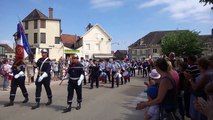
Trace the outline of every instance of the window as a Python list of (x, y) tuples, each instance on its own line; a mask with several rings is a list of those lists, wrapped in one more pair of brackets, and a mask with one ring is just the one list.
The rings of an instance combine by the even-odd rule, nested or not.
[(157, 53), (157, 49), (153, 49), (153, 53)]
[(37, 29), (38, 27), (38, 21), (36, 20), (34, 20), (34, 29)]
[(85, 55), (85, 59), (89, 59), (89, 55)]
[(60, 37), (55, 37), (55, 44), (60, 44)]
[(41, 43), (46, 43), (46, 33), (41, 33), (40, 36)]
[(137, 55), (140, 55), (140, 50), (138, 48), (137, 53)]
[(95, 44), (95, 50), (100, 50), (100, 44)]
[(29, 29), (28, 28), (28, 21), (26, 21), (25, 24), (25, 30)]
[(12, 58), (12, 55), (9, 55), (9, 58)]
[(46, 21), (45, 20), (41, 20), (40, 27), (42, 28), (46, 28)]
[(25, 34), (26, 39), (28, 42), (28, 34)]
[(38, 37), (37, 33), (34, 33), (34, 42), (35, 44), (38, 43)]
[(90, 50), (90, 44), (86, 44), (86, 50)]
[(99, 39), (100, 38), (100, 34), (98, 33), (95, 34), (96, 39)]

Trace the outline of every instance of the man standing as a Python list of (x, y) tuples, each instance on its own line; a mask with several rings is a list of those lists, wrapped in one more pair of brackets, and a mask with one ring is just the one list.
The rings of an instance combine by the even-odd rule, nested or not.
[(68, 105), (63, 111), (64, 113), (72, 111), (71, 110), (71, 106), (74, 93), (74, 89), (76, 91), (77, 97), (77, 105), (76, 110), (79, 110), (81, 108), (82, 96), (82, 82), (84, 78), (84, 73), (83, 66), (78, 60), (78, 56), (76, 55), (73, 56), (73, 61), (70, 65), (67, 71), (68, 71), (66, 77), (62, 78), (64, 79), (69, 78), (67, 90), (68, 92), (67, 101), (67, 105)]
[(44, 86), (47, 94), (48, 100), (48, 102), (46, 104), (47, 106), (51, 104), (52, 104), (52, 94), (50, 86), (51, 73), (50, 75), (51, 67), (51, 61), (48, 57), (48, 53), (47, 49), (42, 49), (41, 54), (42, 52), (42, 58), (39, 59), (36, 64), (35, 67), (38, 67), (38, 75), (35, 83), (36, 85), (36, 99), (35, 97), (36, 105), (31, 107), (33, 108), (31, 109), (35, 109), (39, 107), (40, 103), (40, 99), (42, 87), (43, 84)]
[(28, 98), (28, 94), (27, 90), (25, 86), (25, 69), (24, 65), (25, 66), (23, 62), (21, 61), (17, 61), (19, 62), (15, 62), (12, 68), (13, 75), (14, 75), (13, 79), (11, 83), (10, 99), (10, 102), (4, 105), (5, 107), (12, 106), (14, 105), (14, 101), (17, 89), (18, 85), (19, 86), (25, 99), (24, 100), (22, 103), (26, 103), (30, 100)]

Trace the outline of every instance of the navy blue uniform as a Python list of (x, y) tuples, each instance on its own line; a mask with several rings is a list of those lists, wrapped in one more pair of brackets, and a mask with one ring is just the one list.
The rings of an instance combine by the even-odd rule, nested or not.
[(80, 103), (82, 102), (82, 85), (81, 83), (78, 87), (78, 81), (82, 73), (82, 75), (84, 74), (83, 65), (79, 62), (77, 63), (71, 63), (71, 64), (68, 69), (69, 78), (67, 90), (68, 92), (67, 100), (67, 104), (71, 105), (72, 103), (73, 96), (74, 94), (74, 90), (76, 91), (77, 97), (77, 102)]
[[(35, 98), (36, 102), (38, 102), (39, 104), (40, 100), (41, 93), (42, 87), (43, 84), (44, 86), (44, 87), (46, 91), (47, 96), (49, 100), (52, 99), (52, 94), (50, 86), (51, 74), (50, 75), (51, 67), (51, 61), (48, 57), (47, 59), (44, 63), (42, 67), (43, 68), (40, 68), (42, 64), (45, 59), (44, 58), (40, 58), (37, 62), (36, 64), (38, 68), (38, 72), (39, 70), (38, 75), (35, 83), (36, 85), (36, 100)], [(38, 82), (39, 77), (44, 73), (45, 71), (48, 75), (48, 77), (44, 78), (43, 79), (41, 82)]]

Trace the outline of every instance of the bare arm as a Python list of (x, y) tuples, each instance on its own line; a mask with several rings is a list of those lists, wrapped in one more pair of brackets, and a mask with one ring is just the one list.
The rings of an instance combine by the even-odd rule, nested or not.
[(158, 89), (158, 94), (157, 98), (152, 100), (153, 101), (144, 102), (137, 104), (136, 110), (137, 109), (143, 109), (147, 107), (148, 106), (154, 105), (158, 104), (162, 102), (168, 90), (169, 89), (170, 89), (172, 85), (170, 81), (166, 79), (162, 79), (160, 83), (159, 90)]

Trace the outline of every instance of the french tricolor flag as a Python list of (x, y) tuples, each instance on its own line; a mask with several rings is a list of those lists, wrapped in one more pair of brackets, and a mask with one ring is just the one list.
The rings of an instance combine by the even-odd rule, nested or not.
[(16, 38), (17, 36), (16, 43), (16, 60), (18, 61), (22, 60), (27, 57), (28, 57), (29, 54), (32, 54), (32, 52), (26, 37), (25, 34), (23, 27), (20, 21), (17, 26), (17, 32), (16, 36), (17, 34)]

